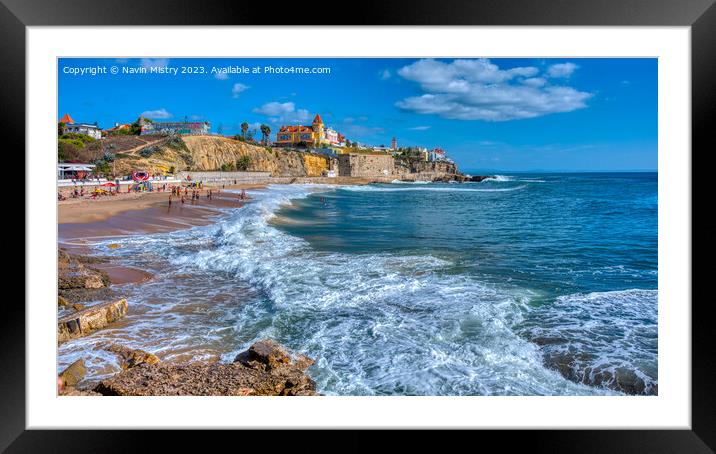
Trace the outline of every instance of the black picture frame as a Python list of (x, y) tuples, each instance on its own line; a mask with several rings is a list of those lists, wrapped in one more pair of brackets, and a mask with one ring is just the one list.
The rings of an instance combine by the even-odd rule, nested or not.
[[(349, 13), (338, 13), (339, 4), (319, 0), (311, 3), (310, 25), (429, 25), (452, 26), (470, 25), (629, 26), (690, 26), (692, 35), (692, 150), (701, 149), (702, 154), (714, 151), (714, 139), (708, 119), (716, 117), (716, 7), (713, 0), (484, 0), (477, 2), (446, 0), (435, 2), (423, 0), (360, 3)], [(161, 0), (79, 0), (60, 2), (53, 0), (0, 0), (0, 77), (2, 81), (0, 102), (3, 130), (8, 132), (5, 151), (25, 149), (25, 115), (25, 66), (26, 26), (94, 25), (98, 26), (143, 25), (295, 25), (295, 9), (263, 3), (223, 0), (198, 2)], [(508, 437), (511, 448), (521, 441), (529, 451), (570, 452), (713, 452), (716, 447), (716, 407), (713, 379), (716, 374), (713, 327), (715, 323), (710, 298), (698, 298), (693, 292), (692, 311), (692, 430), (627, 430), (517, 431), (516, 436), (499, 431), (483, 431), (479, 436), (481, 446), (501, 446)], [(0, 449), (9, 452), (124, 452), (146, 446), (140, 438), (153, 435), (137, 431), (25, 431), (25, 308), (16, 302), (4, 304), (0, 337)], [(373, 446), (363, 433), (335, 433), (344, 447), (369, 449)], [(169, 438), (188, 447), (193, 443), (205, 443), (205, 435), (175, 432)], [(252, 442), (228, 434), (228, 438), (244, 448)], [(430, 434), (422, 432), (408, 435), (412, 440), (420, 442)], [(253, 438), (266, 444), (264, 435)], [(697, 217), (707, 215), (694, 213), (692, 227)], [(440, 437), (445, 444), (453, 437)], [(700, 193), (693, 184), (692, 195)], [(72, 409), (68, 409), (68, 418), (72, 418)], [(278, 442), (283, 437), (270, 437)], [(311, 445), (322, 441), (313, 439)]]

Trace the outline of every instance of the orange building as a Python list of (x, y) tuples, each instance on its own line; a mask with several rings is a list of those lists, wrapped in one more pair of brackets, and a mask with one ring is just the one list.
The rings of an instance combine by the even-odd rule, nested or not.
[(277, 133), (277, 137), (276, 144), (286, 146), (304, 143), (308, 146), (319, 148), (329, 146), (341, 146), (341, 143), (345, 141), (344, 137), (336, 131), (325, 126), (320, 115), (317, 113), (311, 125), (282, 126)]

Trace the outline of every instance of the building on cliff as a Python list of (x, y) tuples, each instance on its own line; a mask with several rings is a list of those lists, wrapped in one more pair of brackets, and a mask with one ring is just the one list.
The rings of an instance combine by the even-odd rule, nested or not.
[(440, 148), (435, 148), (429, 152), (429, 158), (428, 160), (432, 162), (437, 161), (441, 161), (446, 159), (446, 155), (444, 150)]
[(197, 122), (191, 122), (187, 121), (179, 122), (157, 122), (140, 117), (139, 122), (141, 130), (141, 135), (160, 134), (193, 135), (209, 135), (210, 125), (209, 121)]
[(325, 126), (319, 113), (314, 119), (311, 125), (282, 126), (277, 133), (277, 139), (275, 143), (278, 146), (295, 146), (301, 144), (316, 148), (341, 147), (345, 146), (345, 137), (334, 129)]
[(99, 139), (103, 136), (101, 130), (96, 123), (92, 124), (88, 123), (76, 123), (69, 114), (66, 114), (57, 122), (63, 124), (62, 130), (63, 134), (72, 133), (83, 134), (91, 137), (95, 139)]

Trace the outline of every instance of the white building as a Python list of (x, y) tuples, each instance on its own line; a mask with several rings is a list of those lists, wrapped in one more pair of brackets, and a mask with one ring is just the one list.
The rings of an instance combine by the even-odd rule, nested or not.
[(59, 180), (72, 179), (83, 179), (89, 175), (94, 171), (95, 165), (82, 163), (57, 163), (57, 175)]
[(100, 128), (95, 124), (75, 123), (71, 123), (65, 125), (63, 129), (63, 133), (73, 133), (84, 134), (89, 136), (95, 139), (101, 139), (102, 136)]
[(438, 161), (445, 160), (446, 158), (445, 151), (440, 148), (435, 148), (429, 152), (429, 161)]

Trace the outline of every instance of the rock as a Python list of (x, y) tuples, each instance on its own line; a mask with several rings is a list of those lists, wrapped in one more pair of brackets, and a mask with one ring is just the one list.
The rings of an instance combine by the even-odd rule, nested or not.
[(264, 339), (252, 345), (248, 350), (237, 355), (233, 362), (238, 362), (247, 367), (269, 371), (282, 369), (287, 367), (297, 369), (303, 371), (315, 362), (304, 355), (296, 354), (291, 354), (278, 343), (270, 339)]
[(102, 394), (96, 392), (91, 390), (80, 390), (73, 388), (68, 388), (67, 390), (63, 390), (60, 394), (63, 396), (102, 396)]
[(74, 387), (83, 379), (86, 374), (86, 370), (83, 359), (79, 359), (66, 368), (66, 369), (58, 375), (61, 381), (61, 385), (63, 389), (67, 387)]
[(67, 299), (60, 295), (58, 295), (58, 307), (65, 307), (69, 305), (70, 305), (70, 303)]
[(107, 245), (107, 247), (110, 249), (116, 249), (120, 248), (120, 245), (116, 243), (112, 243)]
[[(607, 369), (595, 368), (585, 365), (593, 362), (594, 358), (586, 354), (560, 353), (562, 354), (545, 355), (545, 365), (557, 371), (568, 380), (590, 386), (608, 388), (631, 395), (658, 395), (658, 384), (648, 384), (633, 371), (625, 368), (618, 368), (613, 372)], [(546, 345), (550, 342), (543, 342), (542, 345)]]
[[(81, 289), (100, 289), (109, 285), (109, 278), (105, 272), (86, 266), (77, 258), (72, 256), (61, 248), (58, 254), (58, 287), (60, 290)], [(93, 259), (82, 257), (85, 262), (98, 261)]]
[(139, 349), (133, 349), (115, 344), (112, 344), (104, 349), (108, 351), (117, 354), (120, 359), (120, 366), (125, 370), (139, 365), (140, 364), (148, 364), (150, 365), (159, 363), (160, 359), (155, 355)]
[(58, 342), (61, 343), (73, 338), (83, 337), (120, 319), (126, 315), (128, 308), (126, 299), (105, 302), (62, 317), (58, 321)]
[(72, 308), (76, 311), (80, 311), (84, 309), (86, 307), (82, 304), (78, 303), (74, 303), (73, 305), (72, 303)]
[(264, 340), (253, 345), (250, 349), (239, 356), (246, 359), (246, 366), (240, 361), (227, 364), (200, 362), (178, 364), (162, 362), (154, 364), (141, 363), (99, 383), (94, 389), (95, 392), (105, 395), (155, 396), (160, 395), (174, 396), (178, 395), (229, 396), (263, 395), (302, 396), (317, 395), (314, 382), (302, 371), (314, 361), (301, 355), (293, 355), (274, 341)]

